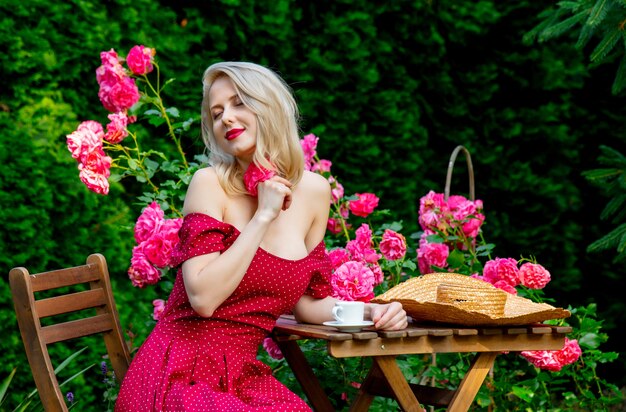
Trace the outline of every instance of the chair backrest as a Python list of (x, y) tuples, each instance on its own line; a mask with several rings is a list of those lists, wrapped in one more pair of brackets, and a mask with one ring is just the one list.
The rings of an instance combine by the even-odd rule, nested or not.
[[(106, 260), (101, 254), (91, 254), (84, 265), (30, 275), (26, 268), (20, 267), (13, 268), (9, 275), (14, 304), (22, 339), (39, 395), (46, 411), (67, 411), (64, 397), (60, 389), (48, 351), (49, 344), (95, 334), (102, 333), (110, 360), (118, 381), (122, 381), (130, 363), (130, 354), (124, 339), (111, 288)], [(69, 292), (37, 300), (34, 293), (75, 285), (89, 283), (89, 290)], [(80, 311), (87, 317), (43, 326), (40, 319)]]

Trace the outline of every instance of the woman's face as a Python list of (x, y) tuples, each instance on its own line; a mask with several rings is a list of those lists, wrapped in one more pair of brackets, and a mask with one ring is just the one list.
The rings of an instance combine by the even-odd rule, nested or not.
[(222, 76), (215, 80), (209, 89), (209, 114), (213, 120), (213, 133), (220, 148), (225, 152), (236, 157), (243, 166), (247, 166), (251, 161), (256, 148), (257, 128), (257, 117), (241, 100), (238, 95), (231, 79), (226, 76)]

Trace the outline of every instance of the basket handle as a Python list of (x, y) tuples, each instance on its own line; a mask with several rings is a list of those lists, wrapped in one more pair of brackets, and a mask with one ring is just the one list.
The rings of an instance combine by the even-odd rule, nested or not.
[(469, 178), (469, 192), (470, 200), (475, 201), (474, 178), (473, 167), (470, 152), (463, 146), (459, 144), (454, 150), (450, 158), (448, 166), (447, 173), (444, 196), (446, 201), (448, 200), (450, 193), (450, 189), (453, 167), (454, 169), (454, 164), (459, 151), (463, 151), (465, 155), (467, 163)]

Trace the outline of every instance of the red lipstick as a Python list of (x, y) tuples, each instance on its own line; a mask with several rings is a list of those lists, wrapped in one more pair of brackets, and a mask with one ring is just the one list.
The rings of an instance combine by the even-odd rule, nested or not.
[(239, 135), (245, 131), (245, 129), (241, 128), (237, 129), (232, 129), (228, 131), (225, 135), (225, 138), (228, 140), (232, 140), (239, 136)]

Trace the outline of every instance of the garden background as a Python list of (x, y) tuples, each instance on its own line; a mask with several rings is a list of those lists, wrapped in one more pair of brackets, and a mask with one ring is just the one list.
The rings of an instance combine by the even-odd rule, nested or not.
[[(164, 298), (157, 288), (134, 289), (126, 274), (134, 241), (131, 229), (142, 207), (135, 202), (139, 185), (128, 180), (113, 184), (109, 196), (94, 195), (79, 181), (76, 163), (67, 150), (65, 138), (82, 120), (106, 118), (97, 94), (95, 70), (100, 64), (99, 52), (113, 48), (124, 52), (137, 43), (155, 48), (162, 75), (176, 79), (163, 96), (188, 116), (199, 118), (202, 71), (218, 60), (249, 60), (277, 69), (294, 89), (303, 116), (302, 132), (319, 135), (318, 154), (333, 161), (333, 173), (341, 179), (348, 192), (374, 192), (395, 218), (403, 221), (405, 235), (418, 231), (419, 199), (431, 189), (442, 193), (449, 156), (456, 145), (463, 144), (473, 155), (477, 198), (484, 200), (486, 222), (483, 230), (501, 257), (535, 256), (553, 275), (544, 292), (561, 306), (596, 304), (609, 339), (601, 349), (621, 353), (619, 360), (599, 367), (599, 374), (623, 388), (626, 383), (626, 365), (623, 354), (626, 343), (623, 265), (615, 262), (615, 250), (588, 254), (587, 247), (617, 225), (599, 218), (609, 199), (602, 187), (594, 186), (581, 174), (600, 167), (601, 144), (626, 153), (624, 96), (611, 90), (620, 60), (608, 58), (603, 65), (589, 65), (589, 55), (597, 41), (584, 48), (576, 48), (577, 30), (545, 42), (524, 41), (524, 36), (542, 21), (540, 14), (551, 5), (543, 2), (335, 1), (170, 1), (126, 0), (56, 2), (28, 0), (0, 3), (0, 222), (0, 323), (2, 329), (0, 381), (17, 367), (7, 404), (11, 407), (34, 387), (14, 316), (7, 275), (12, 266), (27, 266), (33, 273), (82, 263), (89, 253), (100, 252), (107, 257), (122, 323), (140, 343), (152, 327), (152, 298)], [(99, 403), (103, 386), (96, 370), (79, 379), (84, 405)], [(458, 159), (451, 192), (467, 195), (467, 177), (463, 159)], [(203, 152), (197, 122), (182, 141), (186, 153)], [(141, 137), (159, 148), (161, 135)], [(105, 352), (90, 346), (94, 362)]]

